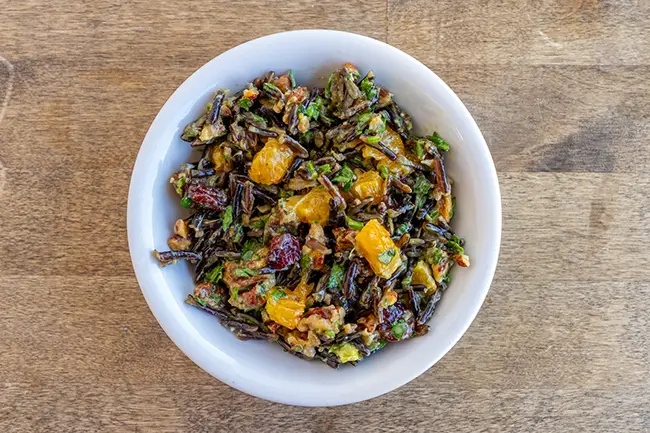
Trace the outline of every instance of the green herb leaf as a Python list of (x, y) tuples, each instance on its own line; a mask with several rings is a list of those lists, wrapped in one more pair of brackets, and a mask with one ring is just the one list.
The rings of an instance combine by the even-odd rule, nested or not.
[(455, 235), (453, 241), (447, 240), (446, 245), (447, 250), (450, 254), (455, 255), (459, 255), (464, 254), (464, 249), (460, 244), (460, 239), (458, 239)]
[(355, 176), (354, 172), (345, 164), (342, 169), (337, 172), (336, 175), (330, 180), (334, 183), (338, 183), (342, 184), (345, 192), (349, 191), (353, 183)]
[(252, 113), (252, 118), (257, 122), (265, 124), (263, 125), (268, 125), (267, 122), (267, 120), (260, 116), (256, 114)]
[(282, 93), (282, 92), (278, 87), (271, 83), (267, 82), (263, 84), (263, 88), (271, 92), (278, 92)]
[(233, 229), (235, 233), (233, 240), (236, 243), (240, 242), (240, 241), (244, 235), (244, 231), (242, 225), (238, 223), (234, 225)]
[(268, 217), (264, 218), (265, 217), (261, 217), (251, 222), (250, 227), (252, 229), (263, 229), (265, 226), (268, 219)]
[(190, 208), (193, 202), (192, 201), (188, 196), (184, 196), (180, 201), (181, 207), (186, 208)]
[(456, 201), (456, 197), (452, 197), (452, 208), (450, 212), (450, 220), (453, 219), (454, 215), (455, 215)]
[(432, 186), (423, 174), (420, 173), (416, 179), (413, 190), (416, 195), (416, 205), (417, 209), (421, 209), (425, 202)]
[(248, 98), (242, 98), (238, 100), (238, 105), (247, 111), (250, 110), (250, 109), (252, 105), (252, 100)]
[(400, 236), (408, 232), (409, 228), (409, 225), (405, 223), (401, 224), (396, 228), (395, 233), (398, 236)]
[(373, 144), (375, 144), (379, 142), (381, 137), (377, 136), (369, 135), (371, 136), (367, 136), (367, 139), (368, 143)]
[(241, 258), (244, 262), (253, 259), (254, 255), (258, 250), (262, 248), (262, 243), (254, 239), (250, 239), (245, 241), (242, 247)]
[(291, 83), (292, 90), (296, 88), (296, 82), (293, 70), (291, 68), (288, 72), (288, 75), (290, 79)]
[(308, 106), (305, 110), (304, 114), (314, 120), (318, 119), (323, 111), (324, 100), (318, 95)]
[(325, 164), (318, 166), (318, 169), (319, 173), (330, 173), (331, 171), (331, 165), (329, 164)]
[(331, 97), (331, 86), (334, 78), (334, 74), (336, 74), (336, 72), (332, 72), (328, 78), (328, 81), (324, 91), (324, 94), (325, 98), (330, 99)]
[(379, 89), (375, 87), (373, 82), (367, 75), (361, 82), (359, 86), (360, 90), (365, 93), (368, 100), (373, 100), (379, 92)]
[(364, 226), (364, 222), (357, 221), (351, 218), (346, 216), (346, 221), (348, 225), (348, 227), (354, 230), (358, 231), (362, 230)]
[(440, 265), (443, 262), (444, 258), (442, 250), (439, 248), (434, 248), (434, 250), (431, 257), (431, 261), (436, 265)]
[(313, 161), (307, 161), (305, 165), (305, 166), (307, 170), (309, 179), (315, 179), (318, 175), (318, 174), (312, 162)]
[(437, 222), (439, 214), (437, 210), (436, 212), (435, 210), (425, 215), (425, 219), (429, 222), (434, 224)]
[(389, 248), (389, 249), (379, 254), (378, 259), (381, 263), (387, 264), (391, 262), (395, 256), (397, 251), (393, 248)]
[(308, 254), (302, 254), (300, 261), (300, 266), (302, 270), (307, 270), (311, 264), (312, 259), (310, 255)]
[(206, 302), (203, 298), (197, 296), (193, 296), (193, 297), (200, 305), (205, 306), (206, 306), (207, 303)]
[(450, 147), (449, 143), (442, 138), (437, 132), (435, 132), (431, 135), (426, 137), (433, 142), (440, 151), (448, 151)]
[(343, 280), (345, 276), (345, 268), (338, 263), (334, 263), (332, 267), (330, 272), (330, 276), (328, 282), (328, 289), (336, 289), (341, 287)]
[(287, 297), (287, 294), (281, 290), (277, 289), (275, 289), (269, 293), (272, 299), (276, 302), (281, 299)]
[(392, 325), (391, 332), (396, 339), (401, 339), (408, 329), (408, 326), (405, 320), (401, 319)]
[(228, 206), (224, 211), (222, 217), (222, 228), (224, 231), (228, 229), (232, 223), (233, 222), (232, 207), (233, 206)]
[(224, 266), (223, 264), (219, 264), (206, 273), (205, 278), (206, 281), (213, 283), (217, 283), (222, 279)]
[(257, 273), (255, 270), (248, 268), (236, 268), (234, 272), (234, 276), (238, 278), (249, 278), (257, 275)]
[(379, 171), (382, 178), (384, 179), (388, 178), (388, 177), (390, 173), (387, 167), (388, 166), (382, 165), (380, 166), (379, 167)]
[(422, 160), (425, 156), (425, 144), (424, 140), (420, 139), (419, 138), (416, 142), (414, 152), (418, 159)]

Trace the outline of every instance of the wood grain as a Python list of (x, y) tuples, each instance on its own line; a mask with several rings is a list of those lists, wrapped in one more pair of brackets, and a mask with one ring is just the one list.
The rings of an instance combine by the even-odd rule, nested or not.
[[(650, 253), (646, 246), (650, 240), (650, 3), (646, 1), (549, 0), (467, 1), (404, 0), (339, 2), (333, 0), (280, 2), (98, 1), (8, 1), (0, 17), (0, 244), (3, 260), (0, 282), (0, 432), (150, 432), (269, 431), (296, 432), (364, 431), (393, 432), (650, 432)], [(504, 219), (501, 259), (489, 297), (469, 331), (445, 358), (422, 376), (388, 395), (346, 407), (308, 409), (268, 403), (233, 390), (200, 370), (171, 343), (149, 311), (132, 272), (126, 240), (125, 207), (130, 174), (140, 143), (151, 121), (170, 93), (193, 71), (222, 51), (260, 35), (298, 28), (329, 28), (353, 31), (384, 40), (417, 57), (449, 83), (472, 112), (488, 141), (499, 173)]]

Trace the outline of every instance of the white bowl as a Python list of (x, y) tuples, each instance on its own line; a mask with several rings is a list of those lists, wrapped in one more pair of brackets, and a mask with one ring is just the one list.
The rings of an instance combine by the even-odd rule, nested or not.
[[(220, 55), (199, 69), (178, 88), (165, 104), (153, 122), (142, 144), (133, 171), (128, 200), (128, 237), (133, 266), (143, 293), (153, 313), (167, 334), (184, 353), (203, 369), (226, 384), (257, 397), (288, 404), (310, 406), (326, 406), (352, 403), (378, 396), (409, 382), (432, 366), (459, 340), (476, 315), (489, 289), (497, 262), (501, 230), (500, 193), (495, 169), (487, 146), (476, 124), (461, 101), (440, 78), (418, 61), (394, 47), (370, 38), (338, 31), (306, 30), (275, 34), (247, 42)], [(421, 134), (436, 130), (452, 144), (446, 165), (457, 201), (454, 229), (466, 242), (466, 249), (472, 261), (471, 268), (454, 270), (453, 279), (430, 323), (431, 329), (426, 336), (389, 346), (356, 367), (344, 366), (335, 371), (321, 362), (306, 362), (283, 352), (279, 345), (256, 341), (240, 342), (211, 316), (183, 302), (193, 287), (192, 272), (186, 263), (160, 268), (151, 253), (153, 249), (164, 250), (175, 219), (183, 214), (177, 197), (168, 183), (168, 178), (182, 163), (194, 158), (188, 144), (179, 139), (183, 125), (198, 117), (217, 88), (238, 89), (268, 70), (283, 72), (292, 68), (299, 83), (323, 86), (328, 74), (346, 62), (356, 65), (362, 73), (372, 69), (379, 84), (385, 85), (395, 96), (396, 101), (412, 116), (416, 133)]]

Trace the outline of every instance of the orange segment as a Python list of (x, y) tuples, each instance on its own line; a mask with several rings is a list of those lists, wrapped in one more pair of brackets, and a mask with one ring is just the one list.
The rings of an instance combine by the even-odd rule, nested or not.
[(277, 184), (281, 182), (283, 178), (293, 161), (295, 156), (290, 148), (274, 139), (269, 139), (261, 150), (254, 157), (249, 173), (250, 178), (255, 182), (267, 185)]
[(376, 275), (388, 279), (402, 263), (400, 256), (400, 252), (392, 240), (388, 231), (375, 219), (367, 222), (363, 228), (357, 235), (355, 241), (355, 247), (369, 263)]
[(377, 204), (382, 201), (383, 193), (384, 181), (377, 171), (369, 171), (360, 175), (357, 180), (353, 185), (351, 189), (354, 196), (360, 199), (363, 199), (369, 197), (374, 197), (373, 203)]
[(331, 196), (323, 187), (315, 187), (297, 203), (295, 207), (295, 213), (299, 221), (305, 223), (313, 223), (322, 225), (326, 225), (329, 220), (329, 215), (330, 211), (329, 204)]
[(413, 271), (412, 280), (412, 284), (421, 284), (426, 286), (426, 290), (427, 294), (431, 294), (435, 292), (437, 288), (436, 283), (432, 274), (431, 268), (427, 262), (422, 260), (418, 262)]

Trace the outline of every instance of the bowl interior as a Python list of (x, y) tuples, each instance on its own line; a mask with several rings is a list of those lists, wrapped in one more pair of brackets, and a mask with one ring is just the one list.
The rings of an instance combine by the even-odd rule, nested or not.
[[(494, 166), (481, 134), (463, 105), (445, 84), (423, 65), (393, 47), (371, 39), (346, 33), (327, 31), (303, 31), (277, 34), (249, 42), (219, 56), (192, 75), (172, 96), (156, 118), (144, 141), (134, 169), (129, 199), (128, 220), (129, 242), (136, 275), (149, 305), (164, 329), (181, 349), (206, 371), (228, 384), (256, 396), (285, 403), (305, 405), (329, 405), (353, 402), (379, 395), (406, 383), (431, 366), (455, 344), (474, 318), (488, 290), (496, 263), (500, 238), (500, 199)], [(452, 149), (445, 161), (457, 201), (454, 230), (467, 241), (466, 249), (473, 262), (469, 269), (454, 269), (452, 282), (430, 323), (431, 329), (428, 335), (387, 348), (357, 366), (333, 370), (320, 362), (305, 362), (283, 352), (279, 346), (261, 342), (241, 342), (219, 324), (215, 318), (183, 303), (193, 287), (192, 270), (184, 263), (161, 269), (151, 255), (152, 249), (167, 250), (166, 241), (175, 220), (184, 214), (167, 179), (183, 162), (198, 159), (199, 154), (178, 138), (184, 125), (198, 116), (217, 88), (238, 89), (268, 70), (282, 72), (293, 67), (298, 84), (324, 86), (328, 73), (346, 62), (354, 63), (362, 73), (372, 69), (379, 83), (389, 88), (396, 100), (413, 118), (416, 134), (428, 134), (436, 130), (451, 143)]]

